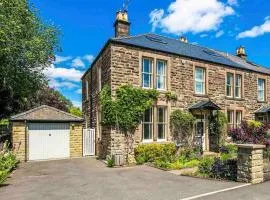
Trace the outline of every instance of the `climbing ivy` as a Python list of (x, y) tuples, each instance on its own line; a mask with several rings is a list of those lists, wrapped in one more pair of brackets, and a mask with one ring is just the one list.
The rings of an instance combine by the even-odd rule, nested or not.
[(135, 130), (139, 124), (142, 119), (144, 112), (151, 107), (153, 103), (157, 98), (159, 94), (156, 90), (147, 90), (131, 86), (132, 85), (124, 85), (117, 88), (115, 95), (113, 95), (109, 86), (105, 86), (102, 90), (100, 94), (100, 102), (102, 109), (103, 115), (103, 119), (102, 124), (106, 126), (114, 126), (120, 130), (124, 132), (131, 132)]

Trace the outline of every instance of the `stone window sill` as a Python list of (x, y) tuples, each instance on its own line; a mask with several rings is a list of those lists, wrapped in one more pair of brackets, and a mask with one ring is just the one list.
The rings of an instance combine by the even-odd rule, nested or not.
[(210, 97), (206, 94), (194, 94), (195, 97), (199, 97), (208, 98)]

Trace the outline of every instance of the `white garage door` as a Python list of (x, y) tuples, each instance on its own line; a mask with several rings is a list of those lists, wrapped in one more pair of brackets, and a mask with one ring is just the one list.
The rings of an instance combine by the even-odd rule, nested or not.
[(70, 141), (70, 131), (69, 127), (70, 127), (68, 123), (30, 123), (28, 127), (29, 133), (29, 160), (43, 160), (52, 159), (67, 158), (69, 157)]

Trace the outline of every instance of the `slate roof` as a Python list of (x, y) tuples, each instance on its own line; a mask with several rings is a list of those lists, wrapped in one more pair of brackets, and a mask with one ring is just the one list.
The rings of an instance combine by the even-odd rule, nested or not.
[(255, 114), (261, 114), (265, 113), (270, 112), (270, 105), (265, 105), (263, 106), (256, 111), (255, 110)]
[(211, 101), (199, 101), (199, 102), (193, 105), (188, 109), (190, 110), (221, 110), (221, 108), (217, 105)]
[(11, 121), (48, 121), (67, 122), (79, 122), (83, 121), (83, 119), (79, 117), (75, 116), (71, 114), (52, 107), (45, 105), (43, 105), (38, 107), (22, 113), (16, 115), (11, 117)]
[(143, 48), (174, 54), (186, 57), (193, 58), (210, 62), (224, 65), (242, 69), (249, 70), (266, 74), (270, 74), (270, 69), (263, 67), (233, 55), (219, 51), (204, 47), (188, 43), (184, 43), (179, 40), (158, 35), (150, 33), (148, 34), (144, 34), (136, 36), (132, 36), (117, 38), (113, 38), (109, 41)]

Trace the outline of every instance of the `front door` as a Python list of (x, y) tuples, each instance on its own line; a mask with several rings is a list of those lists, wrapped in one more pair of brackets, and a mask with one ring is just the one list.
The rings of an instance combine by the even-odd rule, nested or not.
[(200, 146), (204, 152), (206, 150), (205, 139), (205, 116), (203, 115), (197, 115), (199, 116), (194, 116), (196, 117), (195, 128), (195, 141), (196, 145)]

